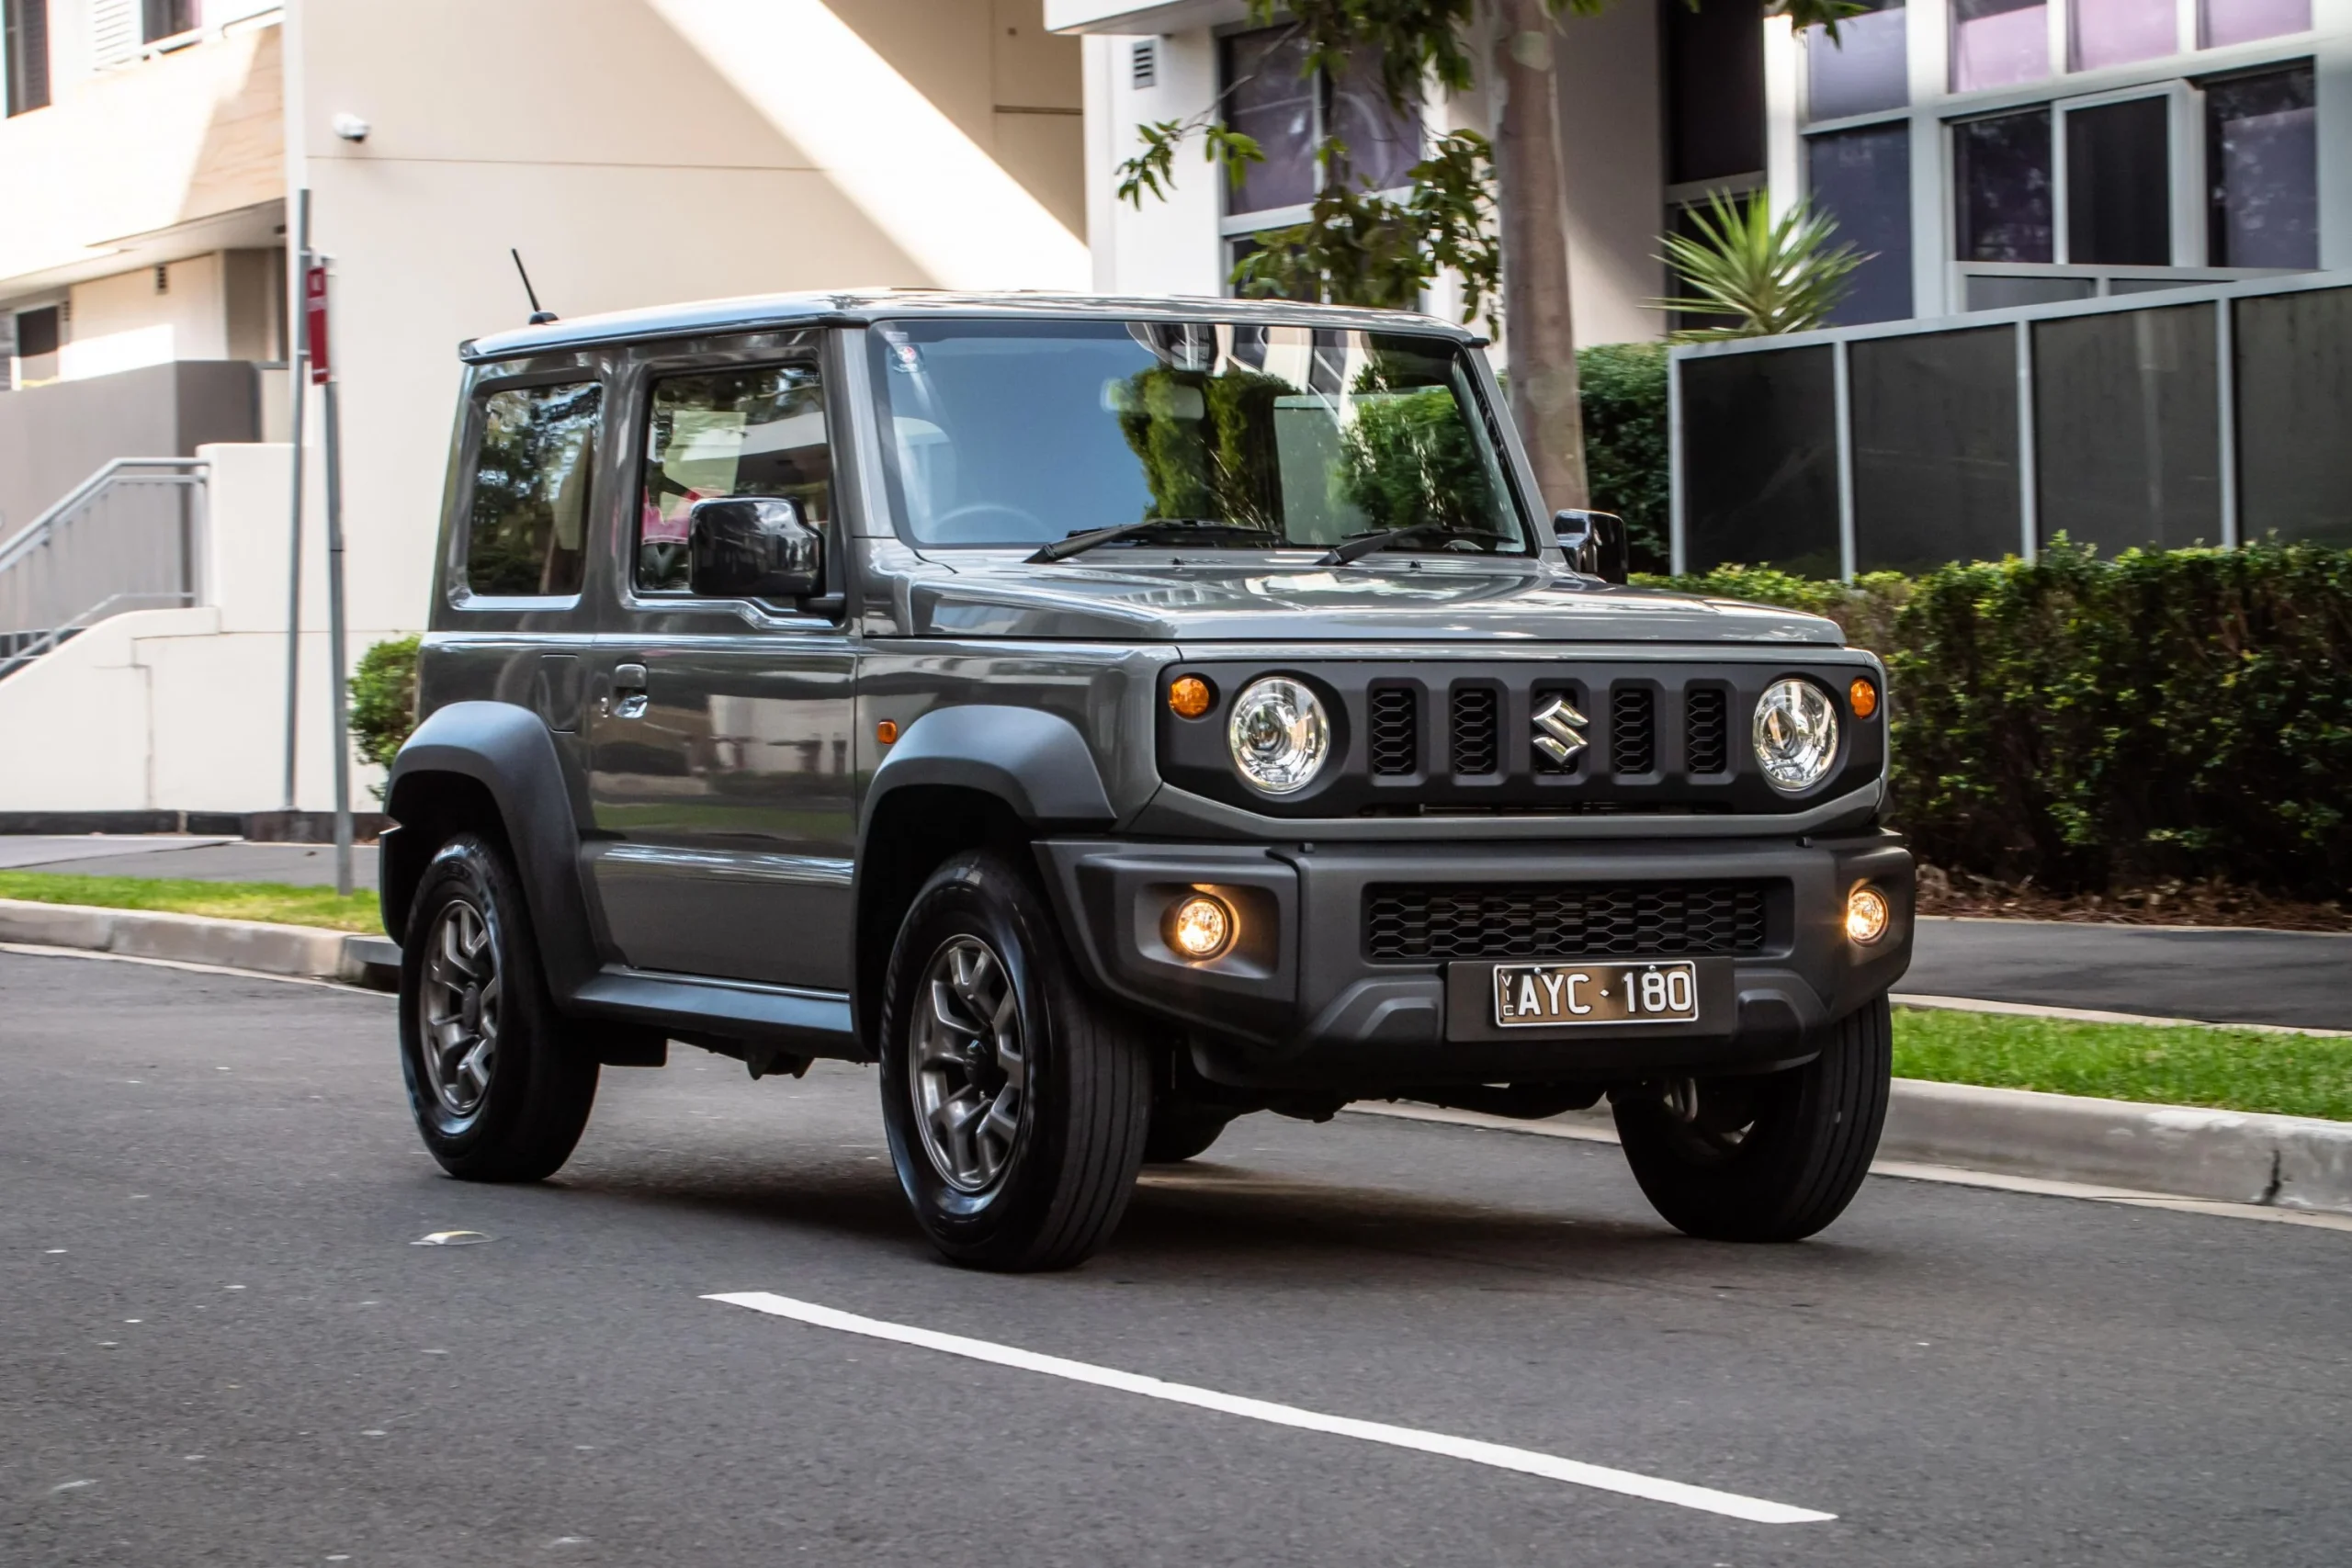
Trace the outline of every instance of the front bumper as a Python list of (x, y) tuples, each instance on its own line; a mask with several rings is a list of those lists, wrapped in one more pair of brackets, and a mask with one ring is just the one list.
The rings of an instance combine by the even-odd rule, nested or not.
[[(1894, 986), (1908, 965), (1914, 921), (1914, 862), (1898, 835), (1875, 831), (1835, 839), (1510, 844), (1240, 844), (1069, 839), (1040, 843), (1038, 856), (1078, 962), (1096, 987), (1184, 1031), (1202, 1076), (1238, 1088), (1374, 1092), (1385, 1087), (1515, 1082), (1608, 1082), (1664, 1072), (1767, 1070), (1807, 1059), (1822, 1028)], [(1645, 957), (1697, 957), (1701, 1015), (1695, 1023), (1498, 1030), (1482, 1011), (1491, 961), (1397, 962), (1374, 960), (1365, 940), (1366, 890), (1376, 884), (1430, 885), (1462, 890), (1529, 884), (1625, 886), (1694, 882), (1758, 883), (1767, 889), (1763, 938), (1727, 956), (1659, 951)], [(1203, 964), (1180, 959), (1160, 936), (1167, 907), (1192, 888), (1214, 889), (1238, 910), (1239, 933), (1231, 951)], [(1881, 941), (1859, 947), (1844, 936), (1846, 896), (1865, 880), (1887, 894), (1894, 918)]]

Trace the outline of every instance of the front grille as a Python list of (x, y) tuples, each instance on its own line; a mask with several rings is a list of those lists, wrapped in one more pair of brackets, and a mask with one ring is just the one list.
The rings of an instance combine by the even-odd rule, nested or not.
[(1687, 772), (1695, 774), (1721, 774), (1728, 770), (1728, 732), (1726, 694), (1721, 688), (1695, 687), (1686, 694), (1685, 737)]
[(1655, 715), (1656, 693), (1648, 686), (1622, 686), (1613, 693), (1611, 728), (1611, 771), (1620, 776), (1648, 774), (1656, 770)]
[(1456, 775), (1491, 775), (1500, 772), (1499, 747), (1498, 694), (1491, 687), (1464, 687), (1453, 694), (1451, 768)]
[(1410, 775), (1417, 771), (1419, 762), (1418, 703), (1417, 694), (1407, 686), (1374, 687), (1370, 695), (1369, 745), (1373, 774), (1383, 776)]
[(1698, 884), (1491, 886), (1465, 887), (1374, 886), (1365, 893), (1365, 953), (1374, 962), (1573, 958), (1593, 956), (1694, 956), (1750, 953), (1761, 950), (1766, 937), (1765, 885), (1757, 881)]

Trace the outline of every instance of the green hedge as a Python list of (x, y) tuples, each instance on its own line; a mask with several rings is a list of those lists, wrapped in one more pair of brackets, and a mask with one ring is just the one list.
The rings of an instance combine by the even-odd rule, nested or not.
[(418, 636), (378, 642), (366, 650), (356, 667), (349, 689), (349, 726), (356, 752), (363, 761), (388, 767), (416, 724)]
[(1884, 574), (1845, 586), (1733, 568), (1672, 585), (1827, 613), (1890, 664), (1894, 744), (1894, 817), (1928, 860), (1948, 868), (2072, 894), (2181, 878), (2219, 878), (2293, 897), (2342, 899), (2352, 881), (2352, 552), (2267, 544), (2237, 550), (2132, 551), (2110, 559), (2061, 546), (2038, 561), (1952, 565), (1913, 580)]

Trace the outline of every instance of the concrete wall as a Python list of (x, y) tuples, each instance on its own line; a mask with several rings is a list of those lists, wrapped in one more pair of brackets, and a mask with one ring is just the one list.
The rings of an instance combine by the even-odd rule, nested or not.
[[(0, 810), (273, 810), (283, 803), (288, 446), (238, 444), (202, 448), (212, 468), (207, 580), (217, 585), (214, 604), (190, 609), (139, 612), (102, 621), (0, 684), (0, 735), (41, 738), (43, 743), (0, 749)], [(315, 464), (311, 467), (305, 568), (298, 809), (332, 809), (332, 755), (325, 637), (325, 572), (318, 524), (323, 503)], [(347, 645), (353, 658), (400, 627), (355, 616)], [(379, 770), (356, 768), (353, 807), (370, 810)]]
[(1598, 15), (1563, 17), (1555, 50), (1559, 122), (1564, 152), (1575, 333), (1579, 345), (1655, 339), (1666, 331), (1665, 315), (1649, 305), (1665, 288), (1658, 232), (1665, 218), (1658, 0), (1622, 0)]
[[(507, 250), (519, 246), (545, 303), (564, 315), (731, 294), (876, 284), (1086, 288), (1078, 46), (1041, 31), (1039, 0), (408, 0), (394, 21), (368, 0), (306, 0), (289, 12), (289, 184), (312, 189), (314, 243), (335, 257), (335, 358), (343, 380), (353, 614), (369, 625), (422, 626), (463, 338), (521, 324), (526, 309)], [(362, 116), (373, 128), (364, 144), (336, 140), (330, 123), (339, 112)]]
[(82, 380), (60, 382), (0, 396), (0, 537), (24, 526), (106, 463), (119, 457), (192, 456), (206, 442), (253, 442), (261, 433), (257, 375), (253, 365), (236, 362), (183, 362), (153, 366)]

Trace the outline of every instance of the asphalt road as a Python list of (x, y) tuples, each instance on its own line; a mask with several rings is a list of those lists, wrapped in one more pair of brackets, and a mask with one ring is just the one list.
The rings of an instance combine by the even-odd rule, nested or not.
[[(1818, 1241), (1770, 1250), (1690, 1243), (1654, 1221), (1610, 1147), (1349, 1114), (1322, 1128), (1256, 1117), (1195, 1164), (1148, 1177), (1113, 1248), (1073, 1274), (989, 1278), (937, 1264), (913, 1231), (883, 1155), (870, 1074), (845, 1066), (752, 1084), (735, 1065), (681, 1047), (665, 1072), (614, 1070), (574, 1164), (545, 1187), (482, 1189), (440, 1178), (410, 1131), (391, 1046), (392, 1002), (374, 995), (108, 962), (0, 955), (0, 1562), (46, 1564), (1045, 1563), (2339, 1564), (2352, 1558), (2341, 1436), (2352, 1413), (2352, 1234), (1882, 1179)], [(752, 1291), (1302, 1408), (1505, 1445), (1836, 1515), (1832, 1522), (1768, 1525), (957, 1358), (705, 1301)], [(429, 1232), (481, 1231), (481, 1245), (417, 1247)]]
[(2201, 1020), (2352, 1031), (2352, 935), (2245, 930), (2194, 930), (1950, 918), (1920, 921), (1913, 963), (1898, 991)]

